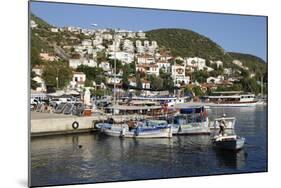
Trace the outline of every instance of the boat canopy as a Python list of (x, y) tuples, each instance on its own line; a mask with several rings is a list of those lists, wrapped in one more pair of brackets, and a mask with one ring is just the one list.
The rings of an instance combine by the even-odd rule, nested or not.
[(199, 107), (201, 108), (184, 108), (180, 109), (180, 113), (182, 114), (186, 114), (199, 113), (204, 112), (204, 107)]

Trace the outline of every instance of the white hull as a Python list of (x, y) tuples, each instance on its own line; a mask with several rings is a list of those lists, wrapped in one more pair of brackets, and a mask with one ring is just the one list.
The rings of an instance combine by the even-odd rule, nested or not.
[(120, 130), (114, 129), (116, 130), (107, 129), (103, 129), (101, 132), (105, 134), (105, 135), (117, 137), (132, 138), (171, 138), (172, 136), (172, 129), (170, 128), (166, 128), (149, 131), (143, 131), (145, 132), (140, 131), (137, 135), (135, 131), (129, 131), (127, 130), (125, 131), (120, 128)]
[(250, 103), (207, 103), (206, 105), (210, 107), (210, 108), (219, 107), (255, 107), (260, 104), (258, 103), (260, 102), (254, 102)]
[(173, 134), (178, 135), (187, 135), (205, 134), (210, 134), (210, 128), (208, 126), (208, 122), (202, 122), (198, 123), (193, 123), (185, 125), (181, 125), (181, 127), (175, 125), (174, 127), (173, 125)]

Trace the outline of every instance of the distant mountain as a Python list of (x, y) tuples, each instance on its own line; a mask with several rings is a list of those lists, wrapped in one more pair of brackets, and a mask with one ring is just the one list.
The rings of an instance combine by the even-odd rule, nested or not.
[(158, 29), (152, 30), (146, 32), (149, 40), (156, 40), (159, 46), (170, 50), (173, 56), (192, 57), (196, 57), (195, 56), (210, 60), (221, 60), (225, 62), (231, 62), (232, 58), (224, 50), (224, 49), (210, 39), (204, 36), (190, 30), (184, 29)]

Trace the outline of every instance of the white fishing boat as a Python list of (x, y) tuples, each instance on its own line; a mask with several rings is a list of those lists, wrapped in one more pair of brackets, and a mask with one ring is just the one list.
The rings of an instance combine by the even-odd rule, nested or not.
[(238, 135), (227, 135), (221, 136), (223, 135), (218, 135), (213, 138), (213, 142), (214, 146), (221, 149), (230, 150), (239, 150), (243, 148), (245, 142), (245, 138), (237, 136)]
[(137, 121), (135, 126), (134, 124), (134, 128), (128, 127), (130, 126), (126, 123), (115, 123), (113, 124), (107, 123), (96, 125), (100, 128), (100, 132), (106, 135), (111, 136), (129, 138), (171, 138), (172, 136), (172, 127), (166, 123), (161, 125), (162, 124), (155, 125), (151, 124), (148, 119), (148, 121)]
[(254, 107), (259, 104), (259, 101), (255, 99), (255, 95), (253, 94), (242, 94), (242, 92), (240, 91), (226, 91), (224, 92), (214, 92), (212, 93), (216, 95), (207, 96), (205, 102), (206, 100), (206, 105), (210, 106), (211, 108), (214, 107)]
[(174, 117), (173, 116), (172, 124), (173, 130), (173, 134), (181, 135), (184, 134), (210, 134), (209, 121), (207, 115), (206, 110), (203, 106), (199, 105), (193, 106), (195, 105), (189, 106), (190, 107), (185, 107), (184, 109), (182, 105), (180, 109), (179, 110), (180, 114)]

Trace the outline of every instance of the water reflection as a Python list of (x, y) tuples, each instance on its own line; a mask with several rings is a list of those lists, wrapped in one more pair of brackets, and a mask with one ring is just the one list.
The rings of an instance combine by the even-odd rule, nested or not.
[(224, 166), (230, 168), (239, 170), (240, 169), (244, 167), (246, 162), (247, 157), (247, 153), (243, 150), (237, 151), (239, 152), (234, 151), (230, 151), (224, 150), (215, 149), (216, 156), (219, 162), (220, 166)]

